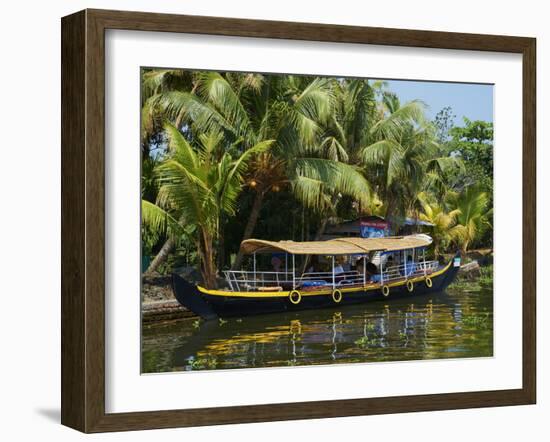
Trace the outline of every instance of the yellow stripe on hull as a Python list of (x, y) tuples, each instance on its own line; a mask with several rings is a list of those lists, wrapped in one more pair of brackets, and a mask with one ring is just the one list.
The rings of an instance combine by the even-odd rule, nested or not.
[[(236, 292), (224, 290), (210, 290), (201, 286), (197, 286), (200, 292), (212, 296), (232, 297), (253, 298), (285, 298), (289, 296), (290, 291), (258, 292)], [(370, 291), (380, 289), (382, 285), (368, 285), (364, 286), (346, 288), (342, 287), (338, 287), (342, 294), (360, 291)], [(425, 280), (424, 274), (416, 277), (398, 281), (387, 284), (388, 287), (392, 287), (406, 285), (407, 281), (417, 282)], [(307, 296), (328, 295), (332, 295), (332, 286), (330, 289), (326, 289), (313, 291), (304, 291), (300, 292), (303, 297)], [(444, 268), (428, 275), (431, 278), (438, 276), (442, 274), (449, 269), (453, 261), (451, 260)]]

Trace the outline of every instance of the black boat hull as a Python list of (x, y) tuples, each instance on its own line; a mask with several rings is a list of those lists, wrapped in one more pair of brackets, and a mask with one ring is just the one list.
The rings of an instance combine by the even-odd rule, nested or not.
[(340, 301), (336, 304), (330, 290), (315, 292), (302, 292), (298, 303), (292, 303), (288, 292), (280, 292), (256, 294), (252, 292), (235, 295), (228, 291), (207, 290), (187, 282), (177, 274), (172, 274), (173, 288), (176, 299), (185, 307), (204, 319), (209, 319), (233, 317), (240, 317), (252, 315), (332, 307), (336, 305), (346, 305), (362, 303), (378, 299), (391, 299), (395, 297), (405, 297), (440, 292), (446, 289), (456, 277), (460, 267), (454, 265), (454, 259), (441, 270), (433, 273), (429, 278), (431, 285), (422, 277), (413, 278), (413, 290), (409, 291), (406, 281), (394, 282), (388, 285), (389, 293), (385, 297), (382, 287), (373, 287), (345, 288), (341, 289), (342, 296)]

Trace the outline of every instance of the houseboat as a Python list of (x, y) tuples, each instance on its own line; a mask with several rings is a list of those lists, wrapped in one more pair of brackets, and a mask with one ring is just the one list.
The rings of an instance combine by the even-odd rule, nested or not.
[[(173, 291), (180, 304), (205, 319), (233, 317), (362, 303), (373, 300), (443, 291), (454, 279), (460, 267), (460, 254), (455, 255), (449, 262), (442, 265), (437, 261), (426, 259), (426, 248), (433, 242), (430, 236), (424, 234), (374, 238), (344, 237), (327, 240), (302, 242), (249, 239), (241, 243), (241, 250), (251, 257), (251, 270), (228, 270), (224, 272), (226, 287), (222, 289), (209, 289), (188, 282), (177, 274), (173, 274)], [(259, 270), (259, 263), (272, 265), (270, 270)]]

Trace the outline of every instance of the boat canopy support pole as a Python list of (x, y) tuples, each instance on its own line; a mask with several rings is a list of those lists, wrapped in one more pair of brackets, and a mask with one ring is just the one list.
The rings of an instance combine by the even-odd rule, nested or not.
[(426, 264), (425, 253), (425, 249), (424, 247), (422, 251), (423, 253), (423, 263), (424, 275), (426, 278), (427, 272)]
[(362, 259), (363, 267), (363, 285), (366, 286), (366, 255), (363, 255)]
[(335, 258), (333, 254), (332, 259), (332, 274), (333, 290), (335, 287)]
[(253, 275), (254, 283), (254, 287), (255, 289), (257, 285), (256, 276), (256, 252), (254, 252), (253, 255)]
[(383, 254), (381, 251), (380, 256), (380, 284), (382, 285), (384, 284), (383, 275)]
[(297, 288), (296, 287), (295, 278), (295, 256), (296, 255), (292, 254), (292, 277), (293, 289)]
[(405, 278), (405, 280), (408, 280), (408, 266), (409, 268), (407, 257), (407, 251), (405, 248), (403, 251), (403, 271)]

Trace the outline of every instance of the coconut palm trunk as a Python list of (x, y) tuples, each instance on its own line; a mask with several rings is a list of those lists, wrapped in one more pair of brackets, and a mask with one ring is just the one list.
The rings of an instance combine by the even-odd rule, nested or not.
[(145, 270), (145, 275), (149, 275), (155, 272), (161, 265), (165, 263), (168, 257), (174, 248), (176, 243), (174, 237), (169, 237), (163, 245), (161, 249), (150, 264), (146, 271)]
[[(322, 219), (314, 238), (315, 241), (320, 241), (325, 232), (330, 217), (328, 212)], [(331, 202), (331, 206), (330, 210), (336, 213), (336, 206), (340, 198), (340, 194), (336, 194), (332, 196)], [(306, 254), (304, 261), (303, 267), (302, 269), (302, 273), (306, 272), (310, 260), (310, 256)]]
[[(330, 217), (328, 213), (322, 218), (322, 219), (321, 223), (316, 233), (315, 238), (316, 241), (321, 240), (322, 236), (323, 236), (327, 226)], [(335, 214), (336, 210), (336, 207), (340, 198), (340, 194), (336, 194), (332, 196), (331, 202), (331, 206), (330, 210), (334, 212)]]
[(324, 217), (322, 220), (320, 225), (316, 233), (314, 240), (317, 241), (321, 240), (322, 236), (323, 236), (327, 226), (329, 218), (328, 217)]
[[(262, 206), (265, 193), (264, 191), (258, 191), (255, 196), (252, 208), (244, 231), (242, 241), (251, 238), (258, 220), (259, 216)], [(236, 257), (236, 258), (231, 268), (233, 270), (239, 269), (242, 263), (243, 255), (240, 247)]]
[(215, 256), (212, 236), (206, 231), (202, 231), (200, 249), (202, 257), (201, 262), (201, 271), (204, 283), (207, 289), (212, 289), (217, 287), (216, 277), (217, 271), (215, 261)]
[(394, 226), (395, 221), (395, 217), (394, 217), (396, 210), (393, 197), (387, 194), (386, 199), (386, 204), (387, 206), (385, 214), (385, 219), (390, 222), (391, 228), (394, 234), (396, 234), (395, 230), (394, 232), (395, 224)]

